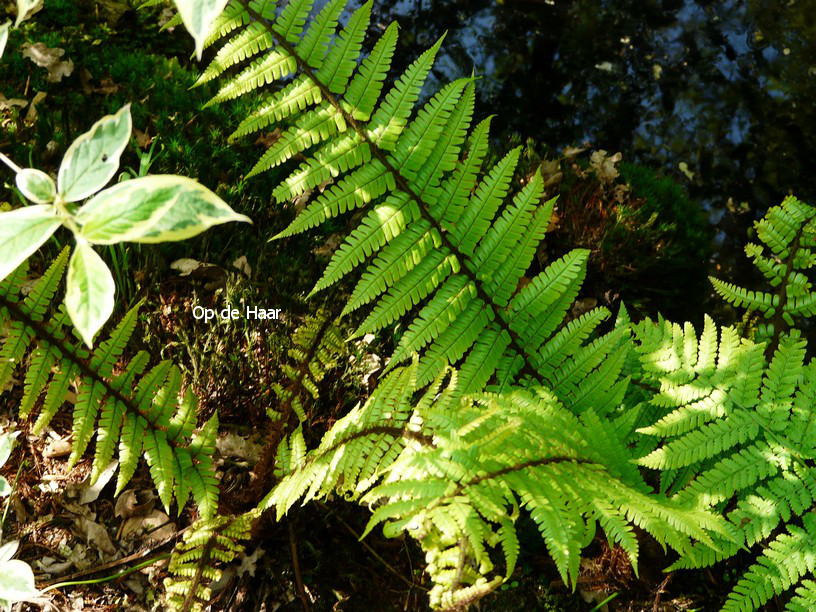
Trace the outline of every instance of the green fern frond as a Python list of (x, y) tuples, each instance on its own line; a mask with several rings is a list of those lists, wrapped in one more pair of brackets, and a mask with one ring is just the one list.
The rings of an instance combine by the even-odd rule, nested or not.
[[(546, 350), (548, 359), (570, 360), (573, 353), (556, 354), (545, 347), (558, 333), (583, 280), (588, 252), (576, 251), (553, 264), (519, 293), (516, 289), (532, 261), (553, 210), (554, 200), (542, 203), (543, 179), (535, 173), (518, 189), (513, 179), (521, 151), (513, 150), (480, 175), (488, 147), (489, 119), (472, 128), (476, 87), (470, 78), (443, 85), (418, 104), (442, 40), (420, 55), (389, 87), (385, 81), (393, 59), (397, 33), (394, 23), (386, 29), (366, 56), (360, 43), (370, 20), (370, 2), (355, 10), (341, 26), (338, 21), (344, 2), (331, 2), (310, 17), (311, 3), (291, 2), (278, 16), (264, 15), (250, 5), (237, 0), (251, 18), (251, 25), (225, 35), (223, 46), (204, 78), (220, 72), (225, 57), (241, 57), (247, 40), (259, 40), (258, 27), (273, 39), (240, 73), (228, 79), (212, 102), (218, 103), (294, 72), (293, 80), (272, 90), (267, 101), (237, 127), (234, 138), (280, 123), (282, 134), (249, 174), (256, 174), (302, 156), (296, 167), (288, 168), (274, 195), (280, 201), (302, 196), (320, 186), (323, 193), (312, 199), (279, 238), (305, 231), (352, 210), (361, 213), (360, 221), (337, 249), (313, 292), (323, 290), (359, 269), (359, 277), (343, 314), (371, 306), (357, 334), (375, 332), (415, 313), (402, 327), (406, 330), (388, 364), (390, 369), (420, 351), (419, 383), (426, 386), (449, 364), (460, 368), (461, 394), (481, 390), (491, 379), (506, 387), (522, 380), (555, 384), (562, 400), (579, 411), (610, 392), (604, 411), (614, 410), (626, 387), (620, 366), (627, 359), (619, 337), (593, 346), (572, 369), (552, 370), (538, 353)], [(587, 327), (561, 347), (574, 353), (585, 347), (574, 339), (588, 340), (607, 311), (599, 310), (583, 321)], [(263, 65), (269, 57), (279, 69)]]
[(283, 371), (288, 381), (285, 385), (274, 383), (272, 389), (278, 400), (278, 404), (274, 409), (270, 408), (266, 411), (273, 420), (286, 419), (292, 411), (301, 422), (308, 419), (304, 402), (308, 398), (314, 400), (318, 399), (318, 386), (328, 371), (336, 367), (346, 348), (339, 329), (331, 319), (327, 311), (322, 310), (307, 319), (305, 323), (296, 330), (292, 337), (292, 346), (287, 353), (295, 365), (283, 364)]
[(222, 571), (219, 567), (230, 563), (245, 549), (241, 541), (249, 539), (252, 524), (259, 517), (255, 512), (237, 516), (227, 516), (219, 515), (207, 520), (199, 521), (184, 533), (183, 540), (178, 543), (172, 553), (168, 569), (170, 576), (164, 580), (166, 606), (170, 609), (179, 612), (201, 611), (209, 605), (212, 596), (211, 585), (221, 579)]
[[(358, 407), (329, 431), (318, 448), (306, 453), (301, 435), (295, 436), (280, 457), (287, 465), (286, 475), (259, 507), (260, 512), (274, 506), (279, 518), (297, 502), (324, 496), (334, 489), (373, 507), (366, 533), (382, 523), (387, 537), (407, 532), (422, 543), (432, 580), (431, 603), (439, 608), (491, 590), (512, 574), (519, 546), (514, 524), (522, 508), (529, 512), (536, 523), (565, 581), (576, 584), (581, 551), (596, 522), (637, 562), (638, 546), (632, 527), (637, 525), (680, 552), (692, 552), (694, 540), (713, 544), (712, 536), (728, 540), (728, 531), (716, 517), (706, 511), (652, 497), (636, 468), (630, 463), (623, 440), (607, 435), (591, 409), (579, 418), (569, 412), (546, 390), (495, 395), (479, 394), (460, 403), (457, 385), (463, 383), (458, 373), (445, 371), (417, 400), (411, 400), (416, 392), (418, 364), (416, 358), (411, 366), (391, 371), (362, 409)], [(505, 572), (496, 575), (493, 551), (501, 551)]]
[[(783, 592), (795, 585), (805, 576), (812, 576), (816, 570), (816, 515), (811, 513), (803, 516), (803, 527), (788, 525), (788, 533), (781, 534), (771, 541), (758, 559), (739, 580), (722, 608), (723, 612), (734, 612), (759, 608), (767, 602), (775, 595)], [(805, 593), (799, 597), (808, 597)]]
[(746, 248), (746, 253), (766, 279), (773, 292), (752, 291), (712, 278), (715, 290), (723, 299), (737, 307), (757, 312), (770, 320), (768, 325), (760, 326), (756, 340), (774, 340), (770, 348), (774, 348), (781, 334), (794, 326), (797, 319), (816, 315), (816, 294), (807, 275), (816, 265), (816, 210), (790, 195), (779, 206), (771, 207), (763, 218), (755, 223), (756, 235), (761, 244), (750, 243)]
[(126, 313), (104, 341), (91, 353), (72, 334), (73, 328), (62, 305), (55, 309), (51, 303), (65, 270), (69, 252), (66, 247), (38, 280), (25, 298), (20, 299), (21, 281), (27, 271), (27, 263), (0, 284), (0, 325), (9, 330), (0, 347), (0, 388), (4, 387), (22, 365), (25, 371), (23, 397), (20, 404), (20, 417), (38, 416), (31, 432), (41, 434), (68, 398), (72, 387), (77, 391), (73, 412), (73, 444), (69, 465), (76, 465), (95, 437), (96, 441), (90, 481), (95, 482), (118, 452), (119, 466), (117, 494), (125, 487), (134, 474), (143, 451), (162, 502), (167, 510), (175, 499), (180, 511), (191, 494), (203, 517), (213, 516), (217, 510), (218, 486), (212, 461), (218, 416), (213, 417), (195, 434), (197, 400), (189, 388), (180, 398), (181, 374), (177, 367), (165, 361), (148, 370), (149, 356), (141, 350), (122, 366), (117, 367), (135, 328), (140, 303)]

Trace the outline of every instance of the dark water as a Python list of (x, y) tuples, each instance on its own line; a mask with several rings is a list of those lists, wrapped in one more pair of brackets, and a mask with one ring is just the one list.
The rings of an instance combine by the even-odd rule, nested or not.
[(648, 163), (676, 176), (704, 207), (718, 231), (718, 257), (726, 265), (742, 247), (751, 222), (789, 193), (816, 204), (816, 0), (769, 1), (635, 0), (612, 1), (378, 0), (374, 7), (381, 24), (398, 19), (405, 64), (446, 31), (447, 37), (433, 76), (440, 82), (475, 72), (481, 78), (479, 113), (497, 113), (494, 125), (497, 133), (517, 132), (557, 148), (588, 141), (596, 148), (623, 152), (624, 158)]

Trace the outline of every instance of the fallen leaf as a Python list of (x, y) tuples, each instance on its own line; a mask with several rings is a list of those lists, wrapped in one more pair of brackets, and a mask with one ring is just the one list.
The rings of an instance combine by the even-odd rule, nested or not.
[(593, 152), (590, 157), (590, 166), (599, 180), (604, 183), (612, 182), (617, 177), (619, 173), (616, 166), (621, 161), (622, 157), (620, 151), (610, 157), (605, 150), (599, 150)]
[(279, 140), (281, 133), (281, 129), (276, 129), (275, 131), (269, 132), (264, 133), (259, 136), (254, 143), (256, 145), (262, 145), (265, 149), (269, 149), (272, 146)]
[(80, 491), (79, 504), (87, 504), (96, 500), (99, 496), (102, 490), (110, 481), (119, 465), (118, 461), (114, 460), (105, 468), (102, 471), (94, 484), (90, 484), (90, 476), (83, 485)]
[(259, 460), (262, 447), (234, 433), (230, 432), (218, 438), (216, 442), (216, 446), (221, 456), (242, 459), (254, 464)]
[(38, 114), (36, 107), (39, 103), (43, 101), (48, 95), (44, 92), (38, 92), (33, 99), (30, 104), (29, 108), (25, 117), (25, 121), (31, 123), (35, 122), (37, 118)]
[(67, 437), (62, 439), (52, 440), (44, 450), (43, 455), (49, 458), (55, 458), (69, 455), (72, 449), (72, 445), (70, 437)]
[(140, 148), (145, 150), (149, 148), (153, 141), (155, 137), (149, 135), (147, 131), (143, 132), (140, 130), (134, 128), (133, 133), (136, 140), (137, 144)]
[(72, 60), (61, 60), (60, 58), (65, 54), (65, 50), (60, 48), (49, 48), (43, 43), (24, 43), (22, 47), (22, 56), (29, 59), (38, 66), (46, 68), (48, 72), (46, 80), (50, 82), (60, 82), (63, 78), (71, 75), (73, 71), (74, 67)]
[(246, 572), (252, 577), (255, 577), (255, 572), (257, 568), (257, 561), (266, 553), (260, 546), (250, 555), (243, 554), (242, 556), (240, 565), (237, 570), (239, 577), (242, 577)]
[(344, 235), (337, 233), (330, 235), (324, 243), (323, 245), (312, 250), (312, 253), (319, 256), (329, 256), (334, 252), (341, 243)]
[(65, 573), (73, 564), (71, 560), (61, 562), (52, 557), (46, 556), (40, 559), (35, 561), (35, 566), (42, 571), (52, 575), (59, 575)]
[(571, 310), (573, 317), (577, 318), (593, 309), (597, 306), (597, 299), (592, 297), (576, 300), (573, 305)]
[(82, 68), (79, 75), (82, 88), (84, 93), (87, 95), (94, 93), (105, 95), (109, 95), (115, 93), (119, 90), (119, 85), (114, 82), (111, 78), (107, 77), (102, 78), (99, 86), (94, 86), (92, 82), (92, 75), (86, 68)]
[(152, 540), (162, 540), (176, 533), (177, 529), (175, 524), (169, 521), (168, 515), (161, 511), (155, 509), (146, 516), (135, 516), (127, 519), (123, 525), (119, 535), (120, 539), (124, 539), (128, 538), (132, 539), (147, 533), (148, 538)]
[(155, 494), (150, 490), (136, 491), (132, 489), (126, 489), (117, 499), (114, 510), (114, 515), (125, 519), (136, 516), (145, 516), (149, 514), (153, 511), (155, 504)]
[(112, 555), (116, 553), (116, 549), (105, 527), (85, 517), (79, 517), (76, 521), (76, 525), (81, 535), (89, 545), (93, 545), (99, 550), (107, 555)]
[(565, 159), (570, 159), (575, 157), (581, 153), (587, 150), (588, 146), (587, 145), (583, 145), (579, 147), (566, 147), (562, 152), (562, 157)]
[(0, 110), (6, 110), (10, 109), (14, 107), (25, 107), (28, 103), (28, 101), (24, 99), (14, 98), (8, 99), (0, 92)]
[(231, 265), (243, 273), (248, 277), (251, 277), (252, 270), (245, 255), (243, 255), (235, 260)]

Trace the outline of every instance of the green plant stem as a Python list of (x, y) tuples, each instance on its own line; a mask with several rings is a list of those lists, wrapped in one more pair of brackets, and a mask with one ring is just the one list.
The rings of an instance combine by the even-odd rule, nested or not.
[(11, 500), (12, 497), (15, 493), (19, 478), (21, 472), (26, 463), (24, 459), (18, 468), (12, 487), (5, 505), (2, 517), (0, 520), (0, 543), (3, 539), (4, 526)]
[(0, 160), (4, 163), (16, 173), (20, 173), (22, 169), (18, 166), (9, 158), (5, 154), (0, 153)]
[(619, 596), (618, 592), (611, 595), (599, 603), (589, 611), (592, 612), (597, 612), (603, 609), (606, 605)]
[(44, 593), (54, 589), (70, 586), (80, 585), (97, 584), (115, 580), (165, 559), (167, 559), (173, 554), (169, 552), (157, 556), (150, 559), (130, 568), (121, 571), (115, 574), (101, 578), (85, 580), (61, 582), (47, 587), (40, 592)]

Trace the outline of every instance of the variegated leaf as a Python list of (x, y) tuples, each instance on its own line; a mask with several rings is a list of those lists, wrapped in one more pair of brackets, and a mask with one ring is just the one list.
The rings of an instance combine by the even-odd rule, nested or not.
[(30, 17), (37, 9), (42, 8), (43, 0), (17, 0), (17, 15), (15, 23), (15, 27), (17, 27), (24, 21)]
[(16, 178), (16, 182), (17, 186), (23, 195), (29, 200), (38, 204), (48, 204), (53, 202), (56, 197), (56, 186), (52, 178), (45, 173), (39, 170), (31, 168), (26, 168), (17, 173)]
[(200, 61), (205, 39), (209, 32), (212, 24), (228, 4), (229, 0), (174, 0), (183, 23), (195, 42), (196, 56)]
[(87, 345), (92, 348), (93, 338), (112, 314), (114, 306), (115, 283), (110, 271), (99, 255), (85, 241), (78, 241), (68, 267), (65, 302), (68, 313), (74, 325)]
[(213, 192), (192, 179), (171, 175), (153, 175), (120, 183), (96, 195), (79, 210), (76, 217), (81, 226), (81, 235), (93, 244), (112, 244), (125, 241), (148, 243), (184, 240), (198, 234), (215, 225), (235, 221), (252, 222), (249, 218), (235, 212)]
[(0, 26), (0, 59), (2, 58), (7, 43), (11, 21), (8, 21)]
[(35, 205), (0, 214), (0, 280), (4, 279), (44, 243), (62, 223), (55, 208), (51, 205)]
[(132, 127), (129, 103), (113, 115), (105, 116), (94, 124), (90, 130), (77, 138), (69, 147), (62, 161), (57, 178), (58, 191), (62, 199), (67, 202), (75, 202), (88, 197), (104, 187), (118, 170), (120, 157), (130, 138)]

